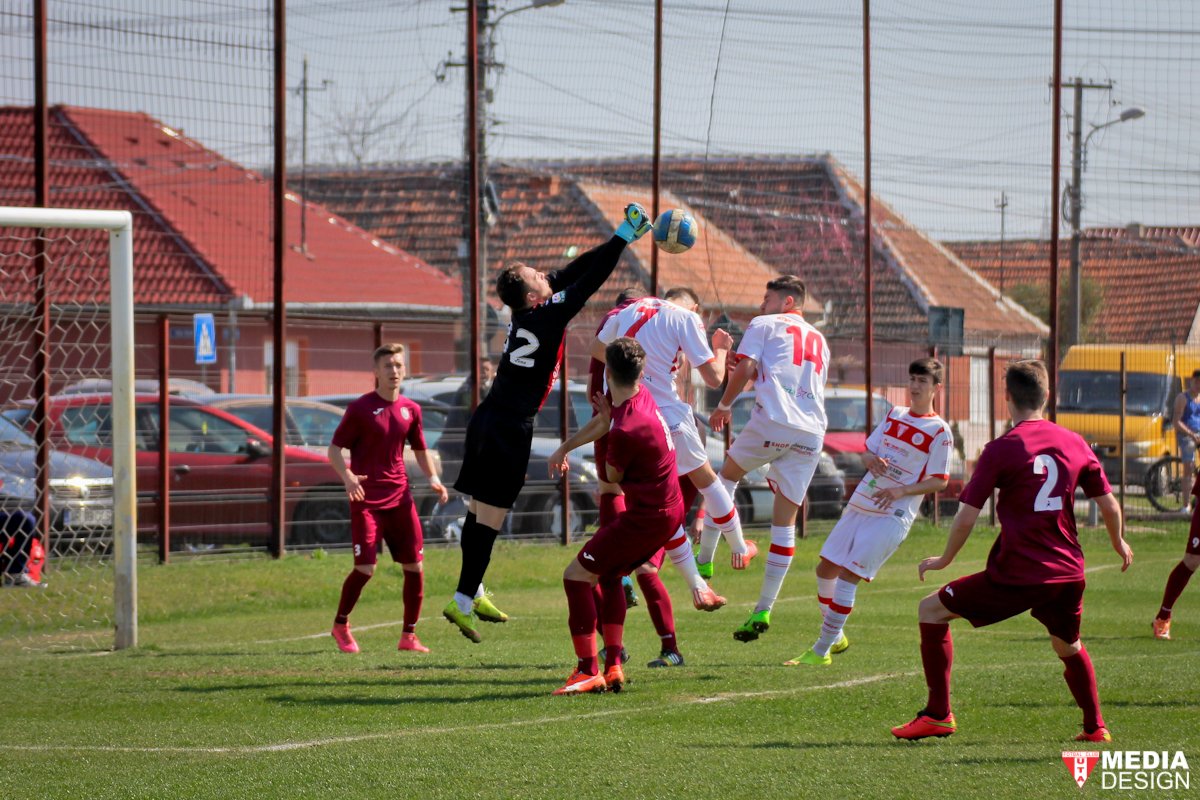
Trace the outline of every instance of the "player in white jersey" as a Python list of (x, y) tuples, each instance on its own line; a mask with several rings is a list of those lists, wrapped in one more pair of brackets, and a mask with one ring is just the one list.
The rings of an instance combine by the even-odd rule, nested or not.
[(863, 460), (866, 471), (850, 499), (845, 511), (822, 547), (816, 573), (823, 618), (819, 636), (810, 650), (786, 664), (829, 665), (831, 652), (840, 652), (850, 645), (843, 629), (853, 608), (857, 586), (862, 579), (870, 582), (907, 536), (924, 495), (944, 489), (948, 481), (948, 462), (954, 439), (948, 423), (932, 410), (942, 378), (943, 366), (933, 358), (921, 358), (909, 364), (909, 407), (893, 407), (867, 439)]
[[(710, 421), (714, 430), (721, 430), (731, 420), (730, 406), (749, 379), (754, 378), (756, 402), (749, 420), (732, 445), (721, 470), (721, 479), (732, 495), (739, 480), (748, 472), (769, 464), (768, 481), (775, 495), (769, 548), (760, 598), (748, 620), (734, 632), (734, 638), (745, 643), (756, 639), (770, 627), (770, 613), (794, 555), (796, 517), (818, 463), (827, 425), (823, 398), (830, 353), (823, 335), (803, 319), (802, 310), (806, 295), (804, 283), (796, 276), (785, 276), (769, 282), (760, 309), (763, 315), (753, 318), (738, 348), (739, 362)], [(711, 575), (711, 563), (717, 544), (717, 534), (706, 527), (697, 559), (701, 575)]]
[[(681, 352), (697, 368), (705, 384), (712, 388), (719, 387), (725, 376), (726, 356), (734, 341), (726, 331), (719, 329), (713, 333), (713, 347), (709, 347), (702, 320), (696, 312), (699, 304), (694, 292), (683, 287), (667, 292), (668, 299), (647, 297), (630, 304), (608, 320), (601, 330), (593, 347), (593, 356), (598, 357), (606, 345), (620, 336), (635, 338), (647, 352), (643, 384), (649, 389), (669, 427), (675, 446), (678, 474), (687, 477), (692, 485), (704, 498), (708, 517), (730, 541), (734, 569), (745, 569), (755, 552), (744, 541), (732, 493), (719, 480), (710, 464), (690, 406), (678, 396), (675, 380)], [(695, 494), (681, 481), (686, 508), (690, 506)]]

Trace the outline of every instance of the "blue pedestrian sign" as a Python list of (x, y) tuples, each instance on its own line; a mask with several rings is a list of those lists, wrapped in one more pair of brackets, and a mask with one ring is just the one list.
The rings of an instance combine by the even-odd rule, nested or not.
[(210, 313), (195, 313), (193, 317), (193, 324), (195, 359), (195, 364), (215, 364), (217, 360), (215, 324), (214, 315)]

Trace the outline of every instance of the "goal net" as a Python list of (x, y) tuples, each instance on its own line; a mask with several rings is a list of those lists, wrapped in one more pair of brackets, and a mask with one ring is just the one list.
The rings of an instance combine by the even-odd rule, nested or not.
[[(0, 645), (39, 649), (125, 648), (137, 644), (132, 281), (132, 218), (129, 212), (0, 207), (0, 524)], [(64, 437), (60, 417), (96, 407), (71, 405), (74, 392), (99, 388), (112, 395), (104, 413)]]

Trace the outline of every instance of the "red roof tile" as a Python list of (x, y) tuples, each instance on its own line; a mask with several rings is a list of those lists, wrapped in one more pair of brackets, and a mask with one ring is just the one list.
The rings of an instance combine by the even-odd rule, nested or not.
[[(1081, 239), (1081, 262), (1083, 278), (1097, 281), (1102, 291), (1101, 306), (1091, 325), (1090, 337), (1097, 342), (1147, 343), (1200, 343), (1200, 253), (1160, 240), (1107, 239), (1098, 237)], [(1008, 288), (1022, 284), (1049, 287), (1049, 241), (1005, 241), (1002, 259), (1000, 242), (950, 242), (945, 245), (992, 283)], [(1070, 241), (1064, 238), (1059, 246), (1059, 271), (1064, 274), (1070, 269)]]
[(1183, 247), (1200, 248), (1200, 226), (1147, 226), (1134, 223), (1122, 228), (1089, 228), (1083, 230), (1083, 236), (1090, 238), (1133, 239), (1178, 239)]

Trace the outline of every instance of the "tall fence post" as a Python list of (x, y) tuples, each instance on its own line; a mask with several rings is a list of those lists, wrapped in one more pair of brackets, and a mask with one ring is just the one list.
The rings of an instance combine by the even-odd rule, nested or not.
[[(989, 441), (996, 439), (996, 406), (995, 402), (996, 390), (996, 359), (995, 346), (988, 348), (988, 408), (989, 430)], [(989, 506), (989, 523), (993, 528), (996, 523), (996, 503), (995, 492), (993, 491)]]
[(1119, 499), (1123, 520), (1125, 516), (1126, 490), (1125, 488), (1127, 478), (1126, 469), (1126, 409), (1128, 388), (1127, 376), (1126, 351), (1121, 350), (1119, 364), (1120, 372), (1120, 409), (1118, 447), (1119, 469)]
[(159, 392), (158, 397), (159, 422), (158, 457), (159, 476), (157, 488), (157, 519), (158, 559), (161, 564), (169, 563), (170, 539), (170, 488), (172, 477), (170, 469), (169, 430), (170, 411), (169, 396), (169, 335), (170, 323), (168, 315), (164, 314), (159, 317), (158, 344), (159, 348), (158, 379)]

